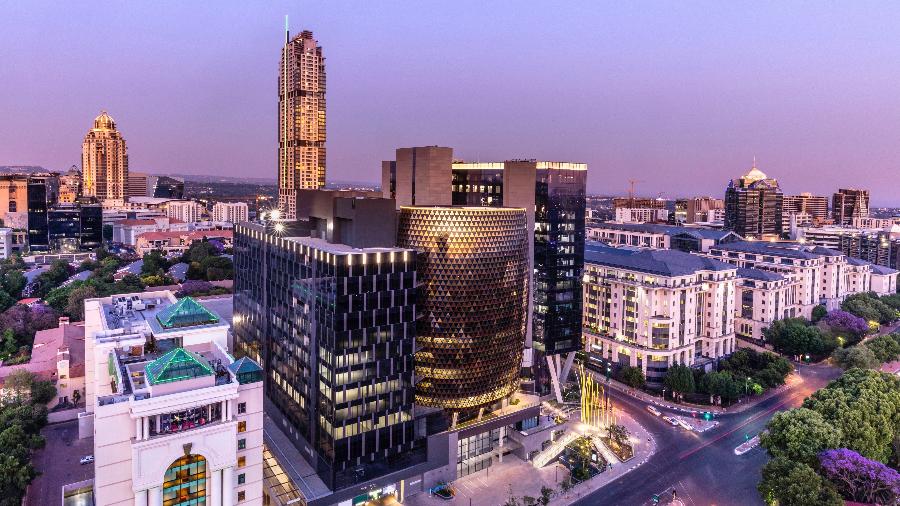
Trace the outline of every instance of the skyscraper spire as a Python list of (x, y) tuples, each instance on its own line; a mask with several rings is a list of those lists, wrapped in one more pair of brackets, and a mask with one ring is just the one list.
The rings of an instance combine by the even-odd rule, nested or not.
[(290, 39), (289, 30), (288, 16), (286, 13), (285, 18), (285, 44), (287, 44), (288, 43)]

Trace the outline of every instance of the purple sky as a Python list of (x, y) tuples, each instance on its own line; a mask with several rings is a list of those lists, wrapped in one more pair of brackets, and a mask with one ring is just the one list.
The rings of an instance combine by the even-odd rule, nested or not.
[(101, 107), (111, 112), (128, 142), (132, 171), (275, 176), (277, 77), (284, 14), (290, 14), (292, 32), (312, 28), (326, 52), (328, 79), (328, 179), (378, 181), (380, 160), (391, 158), (395, 147), (434, 144), (454, 147), (457, 158), (484, 161), (518, 157), (588, 162), (590, 192), (625, 193), (629, 178), (639, 179), (638, 193), (648, 195), (722, 194), (728, 180), (745, 172), (755, 154), (763, 171), (779, 179), (785, 191), (829, 194), (841, 185), (870, 188), (874, 204), (900, 204), (900, 4), (893, 2), (608, 2), (442, 1), (370, 2), (310, 1), (215, 2), (40, 2), (4, 2), (0, 14), (0, 164), (36, 164), (60, 170), (80, 161), (81, 140)]

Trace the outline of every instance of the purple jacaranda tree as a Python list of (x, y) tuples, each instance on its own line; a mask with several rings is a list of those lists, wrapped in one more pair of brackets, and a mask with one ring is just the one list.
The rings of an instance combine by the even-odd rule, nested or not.
[(216, 254), (218, 255), (223, 253), (225, 248), (223, 242), (217, 239), (211, 239), (208, 241), (210, 245), (214, 246), (217, 252)]
[(20, 305), (16, 305), (8, 309), (0, 314), (0, 331), (8, 329), (12, 330), (15, 335), (25, 337), (29, 340), (34, 337), (34, 332), (56, 327), (58, 323), (59, 313), (47, 306), (41, 304), (37, 304), (31, 307)]
[(869, 504), (896, 505), (900, 496), (900, 473), (881, 463), (864, 457), (850, 449), (842, 448), (825, 451), (819, 454), (819, 460), (825, 477), (834, 484), (846, 499)]
[(213, 289), (214, 285), (207, 281), (203, 280), (189, 280), (182, 283), (181, 288), (176, 294), (177, 297), (181, 297), (203, 292), (207, 292)]
[(868, 323), (864, 319), (842, 310), (833, 310), (828, 313), (824, 320), (827, 325), (836, 329), (842, 329), (857, 335), (865, 334), (869, 329)]

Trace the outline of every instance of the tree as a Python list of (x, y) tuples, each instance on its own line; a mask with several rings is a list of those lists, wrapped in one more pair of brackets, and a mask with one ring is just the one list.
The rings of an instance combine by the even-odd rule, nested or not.
[(0, 311), (4, 311), (9, 308), (16, 304), (16, 299), (10, 295), (4, 290), (0, 289)]
[(19, 270), (7, 270), (2, 275), (2, 280), (0, 280), (0, 284), (5, 292), (9, 294), (13, 298), (20, 298), (23, 290), (27, 284), (27, 280), (23, 273)]
[(693, 374), (689, 367), (681, 364), (674, 364), (670, 366), (664, 379), (664, 385), (675, 394), (682, 395), (695, 392), (695, 386)]
[(540, 492), (540, 496), (537, 501), (543, 506), (548, 506), (552, 497), (553, 493), (553, 489), (546, 486), (542, 486)]
[(844, 369), (858, 368), (865, 369), (876, 369), (880, 366), (880, 362), (871, 349), (867, 346), (855, 346), (850, 348), (841, 348), (834, 351), (832, 357), (837, 365)]
[(869, 330), (869, 326), (867, 320), (852, 313), (841, 310), (835, 310), (830, 312), (823, 320), (825, 324), (834, 329), (839, 329), (844, 330), (858, 337), (863, 335)]
[(789, 318), (776, 321), (763, 331), (766, 341), (772, 344), (776, 351), (793, 356), (809, 354), (820, 356), (825, 350), (820, 330), (816, 327), (808, 326), (807, 321), (801, 318)]
[(562, 481), (560, 485), (561, 491), (566, 495), (570, 492), (573, 487), (570, 477), (566, 476)]
[(758, 484), (758, 489), (762, 497), (767, 504), (778, 504), (778, 506), (807, 506), (813, 504), (820, 506), (843, 506), (843, 502), (837, 492), (832, 485), (817, 474), (813, 468), (806, 464), (791, 461), (782, 457), (777, 457), (765, 465), (762, 471), (762, 481)]
[(31, 401), (38, 404), (46, 404), (54, 400), (57, 394), (57, 390), (51, 381), (33, 381), (31, 388)]
[(719, 397), (724, 401), (728, 401), (739, 398), (744, 389), (744, 382), (736, 382), (732, 374), (727, 371), (721, 371), (717, 372), (713, 371), (703, 375), (700, 381), (700, 390), (714, 397)]
[(620, 370), (618, 375), (621, 382), (633, 388), (641, 388), (645, 384), (646, 380), (641, 368), (628, 366), (623, 366)]
[(221, 253), (218, 248), (207, 240), (203, 240), (201, 241), (196, 241), (191, 244), (182, 257), (181, 261), (187, 263), (195, 262), (199, 263), (210, 256), (215, 256)]
[(142, 276), (159, 275), (164, 274), (166, 270), (170, 267), (170, 263), (163, 252), (159, 250), (153, 250), (143, 255), (143, 262), (141, 272)]
[(819, 456), (820, 464), (824, 475), (845, 497), (854, 501), (870, 504), (896, 504), (900, 498), (900, 473), (879, 462), (868, 459), (849, 449), (842, 448), (823, 452)]
[(67, 303), (65, 309), (65, 313), (75, 321), (84, 321), (84, 300), (98, 297), (97, 290), (92, 286), (86, 285), (74, 289), (70, 292), (67, 298)]
[(73, 403), (77, 406), (79, 403), (81, 399), (81, 393), (79, 389), (75, 389), (72, 394)]
[(768, 431), (760, 435), (760, 444), (767, 449), (771, 457), (782, 458), (811, 465), (818, 463), (818, 454), (824, 450), (837, 447), (840, 443), (842, 438), (842, 432), (833, 426), (818, 412), (805, 408), (799, 408), (788, 411), (777, 413), (767, 424)]
[(850, 369), (841, 376), (810, 396), (803, 402), (803, 407), (819, 412), (830, 424), (841, 431), (842, 437), (840, 446), (851, 449), (868, 458), (887, 463), (892, 453), (892, 445), (896, 435), (900, 430), (900, 381), (897, 377), (870, 370)]
[(827, 315), (828, 311), (824, 305), (818, 305), (813, 308), (812, 313), (812, 322), (818, 322)]
[(885, 363), (897, 360), (900, 356), (900, 334), (896, 333), (874, 337), (864, 345), (873, 352), (875, 356), (881, 363)]
[(215, 281), (229, 279), (233, 279), (233, 263), (229, 258), (222, 256), (209, 256), (200, 262), (200, 270), (205, 279), (209, 281)]
[(841, 309), (857, 316), (867, 321), (873, 321), (881, 323), (888, 323), (897, 319), (897, 310), (884, 302), (875, 293), (858, 293), (848, 297), (841, 303)]

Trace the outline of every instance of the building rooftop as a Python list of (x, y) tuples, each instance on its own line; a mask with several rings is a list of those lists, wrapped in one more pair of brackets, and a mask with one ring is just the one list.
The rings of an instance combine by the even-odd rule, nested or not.
[(413, 251), (397, 247), (380, 247), (358, 248), (338, 243), (332, 243), (320, 238), (296, 236), (298, 237), (284, 237), (286, 241), (295, 242), (302, 245), (319, 250), (335, 254), (364, 253), (393, 252)]
[(24, 369), (46, 380), (56, 380), (58, 361), (65, 359), (69, 360), (69, 378), (79, 378), (85, 376), (85, 328), (83, 323), (68, 323), (67, 319), (61, 319), (58, 327), (36, 332), (30, 360), (24, 364), (0, 366), (0, 385), (4, 382), (5, 378), (17, 370)]
[(735, 266), (721, 261), (676, 250), (637, 250), (610, 247), (605, 244), (596, 242), (587, 242), (585, 248), (585, 262), (671, 277), (691, 275), (699, 271), (721, 271), (736, 270)]
[(694, 237), (704, 239), (711, 239), (717, 241), (729, 236), (741, 237), (731, 231), (717, 230), (705, 228), (689, 227), (648, 223), (626, 223), (606, 222), (601, 224), (592, 226), (591, 228), (609, 229), (645, 233), (668, 235), (688, 234)]
[(214, 371), (206, 364), (202, 356), (196, 353), (180, 348), (175, 348), (149, 363), (145, 367), (147, 383), (153, 385), (213, 375)]
[(883, 275), (889, 275), (896, 274), (900, 271), (892, 268), (880, 265), (874, 264), (870, 264), (872, 272), (876, 274)]
[(771, 271), (749, 268), (737, 268), (738, 277), (763, 281), (778, 281), (785, 278), (781, 275)]
[(742, 252), (801, 259), (815, 259), (825, 256), (841, 256), (842, 252), (820, 246), (811, 246), (790, 242), (743, 241), (717, 245), (715, 249), (726, 251)]
[(210, 324), (214, 324), (219, 322), (219, 317), (215, 314), (200, 304), (191, 297), (187, 296), (182, 298), (175, 304), (169, 306), (157, 313), (156, 318), (162, 327), (168, 329)]

